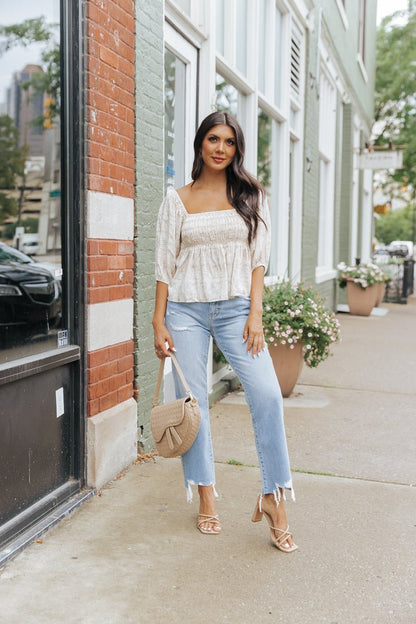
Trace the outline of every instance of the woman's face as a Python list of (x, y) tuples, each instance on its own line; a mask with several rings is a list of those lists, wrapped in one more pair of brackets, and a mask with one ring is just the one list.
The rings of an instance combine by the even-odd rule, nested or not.
[(201, 147), (201, 156), (205, 166), (213, 170), (219, 171), (224, 170), (230, 165), (236, 152), (236, 143), (234, 131), (232, 128), (224, 124), (213, 126), (204, 137)]

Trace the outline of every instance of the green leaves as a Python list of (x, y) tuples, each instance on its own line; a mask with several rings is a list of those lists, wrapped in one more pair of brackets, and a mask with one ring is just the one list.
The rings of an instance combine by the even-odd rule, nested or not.
[(404, 145), (404, 164), (403, 169), (395, 171), (390, 177), (394, 181), (413, 188), (413, 197), (415, 197), (416, 181), (416, 39), (416, 9), (414, 1), (409, 1), (409, 8), (405, 11), (398, 11), (382, 21), (377, 33), (376, 77), (375, 92), (375, 126), (372, 132), (376, 132), (375, 145), (382, 145), (391, 140), (394, 144)]
[(17, 209), (17, 203), (15, 198), (9, 193), (15, 189), (17, 176), (24, 176), (25, 162), (28, 150), (25, 146), (18, 148), (18, 137), (19, 133), (12, 119), (7, 115), (0, 115), (0, 188), (8, 192), (0, 192), (0, 223), (4, 221), (7, 217), (15, 214)]
[(277, 343), (286, 344), (290, 347), (299, 342), (303, 344), (304, 361), (310, 367), (315, 367), (330, 355), (330, 346), (339, 340), (339, 324), (333, 312), (325, 307), (323, 299), (310, 287), (303, 283), (293, 284), (288, 280), (284, 280), (269, 288), (265, 286), (263, 300), (263, 324), (266, 343), (270, 345)]
[(49, 41), (53, 34), (51, 27), (43, 16), (38, 18), (28, 19), (20, 23), (6, 26), (0, 26), (0, 56), (17, 45), (21, 45), (25, 47), (35, 42)]
[(383, 243), (387, 245), (394, 240), (411, 240), (415, 237), (416, 223), (416, 205), (410, 205), (402, 209), (398, 209), (381, 216), (376, 220), (375, 231), (376, 238)]

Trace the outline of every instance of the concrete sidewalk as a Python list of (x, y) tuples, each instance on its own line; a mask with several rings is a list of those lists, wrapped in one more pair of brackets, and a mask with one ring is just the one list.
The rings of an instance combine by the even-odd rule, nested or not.
[(197, 501), (187, 506), (179, 461), (160, 459), (137, 464), (36, 543), (0, 571), (0, 623), (14, 624), (62, 623), (67, 624), (115, 624), (164, 622), (191, 624), (199, 622), (242, 624), (278, 623), (295, 624), (416, 623), (416, 333), (416, 298), (410, 298), (408, 305), (383, 304), (389, 314), (365, 318), (341, 315), (343, 342), (334, 347), (334, 356), (313, 370), (305, 368), (293, 397), (285, 401), (286, 423), (297, 501), (288, 505), (288, 515), (300, 550), (288, 556), (269, 545), (267, 523), (252, 524), (250, 520), (260, 482), (249, 415), (243, 393), (235, 392), (216, 404), (211, 411), (222, 532), (220, 536), (204, 536), (195, 529)]

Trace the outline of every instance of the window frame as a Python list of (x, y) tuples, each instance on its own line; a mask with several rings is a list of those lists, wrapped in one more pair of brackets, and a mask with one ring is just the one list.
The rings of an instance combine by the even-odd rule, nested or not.
[[(319, 109), (319, 200), (318, 227), (318, 249), (315, 272), (315, 280), (318, 284), (336, 277), (337, 272), (334, 268), (334, 238), (335, 208), (334, 204), (335, 196), (335, 170), (336, 148), (337, 116), (337, 88), (321, 56), (320, 58)], [(328, 121), (330, 117), (331, 109), (334, 114), (332, 127), (328, 132)], [(326, 136), (333, 137), (331, 143), (326, 140)], [(323, 129), (325, 119), (325, 133)]]

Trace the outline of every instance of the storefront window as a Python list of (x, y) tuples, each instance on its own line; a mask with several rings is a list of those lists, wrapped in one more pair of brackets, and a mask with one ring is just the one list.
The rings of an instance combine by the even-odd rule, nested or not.
[(169, 186), (179, 187), (183, 185), (185, 180), (184, 161), (185, 163), (185, 120), (186, 112), (185, 108), (186, 102), (186, 64), (168, 49), (165, 49), (165, 124), (165, 189)]
[(216, 104), (217, 110), (226, 111), (238, 118), (241, 114), (240, 93), (235, 87), (227, 82), (224, 77), (217, 73), (216, 76)]
[[(265, 188), (268, 199), (271, 217), (272, 239), (273, 242), (277, 240), (278, 207), (279, 171), (278, 150), (280, 126), (281, 125), (260, 108), (258, 110), (258, 133), (257, 156), (257, 175), (258, 179)], [(272, 275), (277, 274), (277, 244), (272, 244), (269, 268), (267, 274)]]
[(0, 115), (0, 363), (57, 346), (62, 319), (61, 201), (60, 92), (60, 0), (39, 0), (34, 3), (26, 1), (0, 7)]
[(259, 180), (266, 190), (269, 196), (271, 191), (272, 161), (272, 121), (270, 117), (260, 109), (258, 109), (258, 138), (257, 161), (257, 175)]

